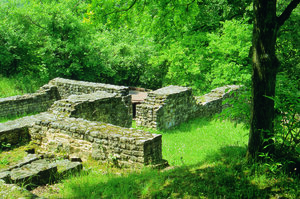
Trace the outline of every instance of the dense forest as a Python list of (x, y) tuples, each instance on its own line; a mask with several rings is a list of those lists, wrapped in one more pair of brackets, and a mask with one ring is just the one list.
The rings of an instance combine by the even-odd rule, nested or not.
[[(112, 0), (106, 1), (55, 0), (41, 1), (2, 1), (0, 8), (0, 49), (0, 74), (5, 77), (10, 77), (19, 74), (36, 77), (45, 81), (57, 76), (75, 79), (131, 86), (138, 86), (155, 89), (170, 84), (189, 86), (199, 93), (204, 93), (214, 88), (227, 84), (239, 84), (248, 85), (251, 78), (251, 47), (253, 15), (252, 10), (252, 1), (248, 0), (239, 1), (231, 0), (197, 1), (189, 0), (167, 1), (149, 1), (145, 0), (137, 1)], [(299, 89), (299, 46), (300, 12), (298, 7), (279, 32), (277, 44), (277, 54), (281, 63), (279, 85), (285, 88), (290, 84)], [(287, 5), (286, 1), (278, 1), (278, 13)]]
[[(104, 1), (92, 0), (47, 0), (43, 1), (31, 0), (20, 0), (16, 1), (2, 0), (0, 4), (0, 76), (4, 78), (30, 79), (35, 80), (41, 84), (46, 82), (55, 77), (62, 77), (81, 80), (155, 89), (172, 84), (192, 87), (195, 93), (202, 94), (214, 88), (228, 84), (235, 84), (244, 85), (246, 89), (244, 96), (249, 101), (251, 82), (252, 33), (254, 17), (252, 0), (215, 0), (211, 1), (201, 0), (161, 0), (157, 1), (137, 0), (108, 0)], [(276, 97), (270, 96), (275, 102), (276, 119), (279, 125), (275, 126), (280, 135), (280, 140), (286, 148), (299, 153), (299, 114), (300, 60), (300, 9), (298, 5), (277, 33), (276, 54), (280, 64), (277, 75), (276, 86)], [(241, 104), (229, 114), (249, 120), (249, 107)], [(283, 12), (289, 2), (280, 0), (276, 3), (278, 15)]]

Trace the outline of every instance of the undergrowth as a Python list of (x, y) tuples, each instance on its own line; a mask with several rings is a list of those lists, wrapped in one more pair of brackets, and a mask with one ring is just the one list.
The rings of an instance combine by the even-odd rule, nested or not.
[(46, 79), (40, 79), (32, 75), (28, 75), (18, 74), (14, 76), (9, 78), (0, 75), (0, 98), (4, 98), (6, 97), (18, 95), (22, 95), (28, 93), (32, 93), (39, 89), (39, 87), (48, 82), (47, 81)]

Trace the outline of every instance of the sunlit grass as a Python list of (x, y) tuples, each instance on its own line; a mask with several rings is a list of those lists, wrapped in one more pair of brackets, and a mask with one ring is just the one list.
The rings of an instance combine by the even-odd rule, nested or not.
[[(1, 151), (0, 149), (0, 170), (6, 168), (11, 165), (15, 164), (26, 156), (27, 154), (24, 149), (28, 148), (26, 147), (28, 146), (20, 146), (22, 147), (16, 147), (11, 149), (13, 150), (5, 151)], [(0, 144), (2, 144), (1, 141)]]
[(228, 121), (222, 121), (210, 120), (203, 118), (199, 118), (181, 125), (177, 129), (161, 132), (163, 141), (163, 157), (168, 160), (170, 165), (174, 165), (178, 166), (183, 165), (192, 165), (204, 160), (209, 154), (215, 153), (223, 147), (233, 146), (240, 147), (245, 147), (247, 143), (248, 137), (248, 130), (244, 128), (240, 125), (235, 126), (232, 122)]
[[(219, 120), (204, 118), (198, 118), (182, 124), (174, 129), (161, 131), (150, 129), (140, 128), (153, 133), (162, 134), (162, 151), (164, 159), (168, 160), (169, 164), (173, 166), (190, 165), (196, 164), (204, 160), (211, 154), (215, 153), (222, 148), (227, 147), (233, 146), (242, 148), (246, 148), (248, 140), (248, 130), (241, 124), (236, 125), (236, 124), (230, 121), (226, 120), (221, 121)], [(136, 128), (134, 121), (133, 123), (133, 127)]]
[(36, 91), (39, 87), (46, 83), (46, 80), (42, 80), (36, 77), (20, 74), (18, 74), (13, 77), (8, 78), (0, 75), (0, 98), (4, 98), (6, 97), (18, 95), (22, 95), (28, 93), (32, 93)]
[[(284, 173), (276, 173), (271, 172), (267, 164), (250, 164), (246, 162), (245, 158), (247, 138), (247, 130), (240, 126), (235, 127), (234, 124), (228, 121), (218, 121), (207, 119), (195, 119), (172, 130), (164, 131), (150, 131), (163, 134), (163, 157), (168, 160), (172, 167), (164, 171), (154, 170), (150, 168), (139, 169), (124, 168), (120, 169), (114, 167), (110, 164), (104, 164), (94, 160), (90, 159), (84, 163), (84, 170), (79, 174), (75, 174), (57, 184), (51, 188), (51, 186), (40, 196), (44, 196), (48, 198), (283, 198), (299, 198), (300, 181), (299, 178), (287, 175)], [(9, 156), (1, 156), (2, 161), (11, 161), (6, 158)], [(10, 156), (18, 156), (11, 153)]]

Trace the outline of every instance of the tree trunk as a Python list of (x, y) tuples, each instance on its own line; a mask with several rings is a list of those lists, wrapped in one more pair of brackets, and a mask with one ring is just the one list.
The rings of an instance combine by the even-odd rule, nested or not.
[(274, 146), (272, 139), (274, 135), (274, 126), (273, 122), (274, 116), (274, 101), (267, 97), (275, 97), (275, 92), (276, 76), (279, 65), (279, 62), (275, 54), (275, 49), (277, 34), (279, 29), (290, 16), (293, 10), (297, 7), (300, 2), (300, 0), (292, 0), (283, 12), (278, 18), (276, 15), (276, 0), (253, 0), (254, 18), (253, 38), (252, 45), (253, 50), (252, 61), (252, 102), (250, 126), (250, 132), (247, 155), (247, 159), (257, 159), (260, 153), (273, 152)]
[(254, 0), (253, 6), (254, 10), (254, 23), (253, 36), (252, 75), (252, 101), (250, 127), (250, 134), (248, 146), (247, 157), (256, 159), (261, 152), (268, 152), (272, 151), (272, 140), (270, 139), (274, 134), (274, 127), (273, 123), (274, 115), (274, 101), (267, 97), (274, 97), (275, 91), (276, 76), (279, 64), (275, 54), (276, 37), (278, 29), (276, 13), (276, 0)]

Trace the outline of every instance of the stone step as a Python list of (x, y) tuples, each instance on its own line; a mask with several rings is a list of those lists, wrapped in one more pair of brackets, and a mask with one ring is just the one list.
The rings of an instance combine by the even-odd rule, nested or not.
[(57, 101), (50, 107), (48, 111), (52, 113), (53, 114), (66, 116), (70, 116), (71, 112), (75, 109), (72, 106), (72, 104), (68, 102), (64, 99), (65, 100), (61, 100)]
[(83, 167), (81, 162), (72, 162), (67, 159), (60, 160), (42, 159), (38, 159), (42, 157), (34, 154), (30, 154), (17, 164), (12, 166), (7, 169), (0, 172), (0, 180), (4, 180), (7, 183), (17, 184), (25, 187), (30, 190), (35, 187), (42, 185), (52, 183), (67, 176), (72, 173), (79, 172)]

